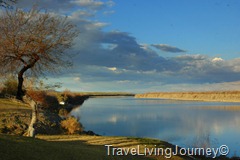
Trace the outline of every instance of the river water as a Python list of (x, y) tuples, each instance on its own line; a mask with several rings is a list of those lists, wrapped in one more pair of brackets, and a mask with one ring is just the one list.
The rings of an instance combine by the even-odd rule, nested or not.
[(169, 100), (157, 99), (136, 99), (132, 97), (115, 97), (113, 98), (91, 98), (84, 102), (82, 106), (72, 111), (71, 114), (79, 118), (85, 129), (93, 131), (98, 134), (102, 135), (119, 136), (147, 137), (160, 139), (183, 147), (218, 147), (222, 145), (227, 145), (230, 150), (229, 156), (233, 156), (235, 155), (240, 156), (240, 103), (228, 103), (210, 102), (188, 101)]

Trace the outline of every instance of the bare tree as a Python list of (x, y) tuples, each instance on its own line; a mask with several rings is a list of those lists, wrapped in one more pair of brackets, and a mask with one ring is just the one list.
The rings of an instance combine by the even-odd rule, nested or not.
[(0, 17), (0, 64), (1, 70), (4, 74), (9, 73), (17, 73), (18, 77), (18, 85), (17, 98), (21, 100), (24, 94), (23, 88), (24, 74), (26, 77), (26, 72), (29, 76), (31, 74), (36, 76), (48, 72), (55, 72), (65, 68), (71, 65), (71, 59), (69, 59), (70, 55), (64, 52), (73, 45), (73, 40), (79, 33), (76, 27), (71, 22), (67, 21), (67, 17), (56, 16), (56, 15), (47, 12), (43, 12), (37, 9), (37, 7), (33, 7), (30, 11), (25, 11), (20, 9), (10, 10), (5, 10), (3, 14)]

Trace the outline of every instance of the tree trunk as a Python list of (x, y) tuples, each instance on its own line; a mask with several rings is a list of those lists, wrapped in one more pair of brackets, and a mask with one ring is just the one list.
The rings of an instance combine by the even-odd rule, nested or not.
[(18, 76), (18, 84), (17, 97), (16, 95), (17, 99), (22, 100), (23, 100), (24, 92), (22, 88), (23, 88), (23, 82), (24, 80), (23, 75), (28, 69), (32, 68), (39, 59), (39, 56), (35, 55), (34, 54), (34, 59), (31, 60), (29, 64), (25, 64), (23, 68), (19, 71)]
[(19, 71), (18, 76), (18, 84), (17, 99), (22, 100), (26, 103), (30, 105), (32, 109), (31, 123), (30, 124), (27, 131), (26, 135), (31, 137), (35, 137), (36, 131), (35, 133), (35, 128), (34, 128), (37, 121), (37, 102), (34, 101), (30, 96), (26, 95), (25, 94), (22, 88), (23, 86), (23, 82), (24, 80), (23, 75), (28, 69), (32, 68), (39, 59), (39, 58), (40, 57), (35, 54), (33, 59), (27, 64), (25, 63), (24, 67)]
[(23, 81), (24, 81), (23, 77), (23, 73), (19, 72), (18, 77), (18, 86), (17, 95), (17, 99), (22, 100), (22, 98), (24, 94), (22, 87), (23, 89)]
[(38, 105), (30, 96), (26, 95), (23, 97), (23, 101), (27, 103), (31, 106), (32, 110), (32, 112), (31, 121), (27, 131), (27, 133), (25, 133), (25, 135), (31, 137), (35, 138), (36, 133), (35, 129), (35, 125), (37, 121), (37, 115)]

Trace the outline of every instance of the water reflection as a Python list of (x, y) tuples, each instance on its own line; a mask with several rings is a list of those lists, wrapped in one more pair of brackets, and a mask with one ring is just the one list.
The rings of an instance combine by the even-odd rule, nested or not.
[(205, 102), (184, 101), (168, 100), (143, 99), (125, 98), (106, 98), (102, 99), (94, 98), (87, 101), (79, 108), (71, 113), (81, 117), (81, 122), (86, 129), (94, 131), (98, 134), (105, 135), (128, 136), (148, 137), (157, 138), (182, 146), (193, 147), (218, 147), (223, 144), (228, 145), (231, 149), (231, 153), (237, 152), (239, 156), (240, 140), (240, 108), (238, 103), (227, 103)]

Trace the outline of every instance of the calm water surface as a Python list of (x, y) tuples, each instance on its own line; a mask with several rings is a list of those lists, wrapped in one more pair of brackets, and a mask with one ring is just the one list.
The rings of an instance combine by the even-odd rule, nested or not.
[(123, 136), (127, 136), (148, 137), (161, 139), (180, 146), (187, 147), (218, 147), (223, 144), (229, 147), (231, 156), (235, 155), (240, 156), (240, 103), (230, 103), (208, 102), (185, 101), (154, 99), (136, 99), (132, 97), (126, 97), (122, 98), (91, 98), (84, 102), (82, 106), (72, 111), (73, 116), (80, 117), (80, 121), (86, 130), (91, 130), (100, 135)]

